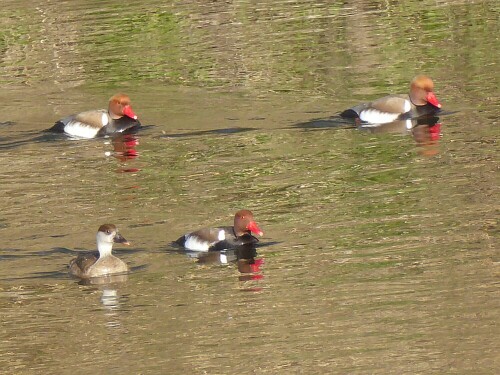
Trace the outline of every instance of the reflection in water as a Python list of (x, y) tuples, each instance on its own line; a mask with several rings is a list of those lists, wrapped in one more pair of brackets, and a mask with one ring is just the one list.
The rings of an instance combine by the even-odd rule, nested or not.
[(115, 310), (119, 308), (119, 302), (118, 293), (116, 289), (110, 289), (104, 288), (102, 291), (101, 301), (104, 307), (110, 310)]
[[(111, 142), (113, 146), (113, 156), (125, 165), (120, 166), (117, 170), (118, 173), (135, 173), (140, 171), (140, 168), (127, 166), (126, 163), (139, 157), (139, 154), (136, 148), (139, 144), (139, 139), (137, 135), (131, 134), (121, 134), (118, 136), (112, 137)], [(130, 188), (134, 189), (139, 187), (136, 185), (130, 186)], [(105, 155), (112, 155), (109, 152)]]
[(101, 302), (104, 308), (107, 320), (105, 325), (110, 328), (114, 328), (122, 326), (119, 320), (119, 316), (118, 312), (120, 308), (118, 291), (115, 289), (103, 287), (102, 289)]
[(261, 272), (261, 267), (264, 263), (264, 258), (259, 258), (245, 259), (241, 258), (243, 259), (238, 259), (237, 263), (239, 272), (243, 274), (239, 278), (240, 281), (256, 280), (260, 280), (264, 277)]
[(411, 119), (395, 121), (388, 123), (375, 125), (362, 123), (358, 128), (365, 131), (376, 134), (379, 133), (391, 133), (412, 134), (417, 146), (421, 147), (420, 151), (423, 156), (431, 156), (436, 155), (439, 151), (438, 147), (441, 134), (441, 123), (438, 123), (440, 117), (434, 116), (425, 116), (415, 119)]
[[(255, 246), (251, 244), (243, 245), (234, 249), (223, 250), (221, 251), (197, 252), (187, 252), (188, 257), (196, 258), (199, 264), (219, 264), (223, 265), (232, 264), (236, 264), (239, 272), (241, 273), (238, 280), (243, 281), (259, 280), (264, 278), (261, 267), (264, 263), (264, 258), (257, 258), (257, 251)], [(251, 290), (257, 291), (256, 287)]]
[(421, 154), (425, 156), (431, 156), (435, 155), (439, 153), (439, 140), (441, 136), (441, 123), (437, 123), (433, 124), (420, 124), (412, 129), (412, 134), (418, 146), (422, 147)]
[(315, 119), (297, 124), (292, 127), (297, 128), (301, 128), (306, 130), (325, 129), (344, 129), (347, 127), (355, 127), (360, 130), (369, 132), (374, 134), (387, 133), (412, 134), (417, 146), (422, 147), (421, 152), (423, 156), (431, 156), (437, 154), (439, 151), (437, 147), (441, 136), (441, 123), (438, 123), (440, 117), (434, 116), (425, 116), (414, 119), (401, 120), (380, 124), (373, 124), (362, 122), (357, 118), (355, 122), (347, 121), (339, 116), (331, 116), (333, 117)]
[(136, 135), (128, 134), (119, 134), (121, 135), (112, 138), (113, 149), (114, 153), (113, 156), (119, 160), (125, 162), (125, 161), (137, 158), (139, 154), (135, 147), (139, 145), (139, 140)]
[(116, 328), (121, 326), (119, 311), (121, 310), (120, 301), (120, 296), (118, 292), (118, 284), (126, 282), (128, 278), (128, 274), (121, 274), (119, 275), (109, 275), (87, 279), (81, 279), (78, 284), (83, 285), (97, 285), (99, 290), (102, 292), (100, 299), (106, 317), (106, 321), (105, 325), (110, 328)]

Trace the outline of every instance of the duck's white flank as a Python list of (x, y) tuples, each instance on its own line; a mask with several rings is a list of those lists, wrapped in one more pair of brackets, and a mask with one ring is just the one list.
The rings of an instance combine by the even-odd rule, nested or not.
[(197, 251), (208, 251), (210, 246), (210, 243), (206, 241), (200, 240), (200, 238), (196, 236), (186, 235), (185, 240), (184, 247), (190, 250)]
[(102, 113), (101, 121), (102, 125), (103, 126), (104, 126), (108, 125), (109, 121), (109, 117), (108, 114), (104, 113)]
[(81, 122), (77, 121), (70, 121), (64, 128), (64, 132), (71, 136), (83, 138), (94, 138), (97, 134), (100, 129), (93, 127)]
[(398, 119), (400, 115), (407, 112), (411, 110), (411, 102), (408, 100), (404, 100), (403, 111), (405, 112), (399, 113), (395, 113), (383, 112), (376, 109), (369, 108), (360, 112), (359, 118), (363, 121), (373, 124), (382, 124), (392, 122)]
[(359, 117), (363, 121), (373, 124), (377, 124), (388, 123), (394, 121), (398, 118), (400, 114), (394, 113), (382, 112), (378, 110), (374, 109), (368, 109), (361, 112)]

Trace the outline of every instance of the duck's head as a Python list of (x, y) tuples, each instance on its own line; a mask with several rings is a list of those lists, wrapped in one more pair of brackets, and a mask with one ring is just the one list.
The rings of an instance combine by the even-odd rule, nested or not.
[(112, 247), (113, 243), (121, 243), (125, 245), (129, 245), (129, 243), (118, 231), (114, 224), (104, 224), (99, 227), (97, 234), (97, 244), (99, 251), (102, 248)]
[(248, 210), (240, 210), (235, 214), (234, 223), (234, 230), (236, 235), (239, 236), (252, 233), (261, 236), (263, 235), (263, 233), (256, 223), (252, 212)]
[(131, 107), (131, 101), (128, 95), (120, 93), (115, 95), (110, 98), (109, 103), (108, 111), (110, 115), (113, 119), (117, 119), (126, 116), (132, 119), (137, 120), (137, 116), (134, 112)]
[(437, 108), (441, 108), (441, 104), (437, 98), (434, 92), (434, 84), (431, 78), (427, 76), (423, 75), (418, 75), (411, 81), (410, 88), (410, 98), (414, 105), (420, 106), (430, 104)]

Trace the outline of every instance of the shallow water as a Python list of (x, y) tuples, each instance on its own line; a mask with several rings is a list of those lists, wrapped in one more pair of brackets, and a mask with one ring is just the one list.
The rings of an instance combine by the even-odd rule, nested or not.
[[(340, 3), (313, 1), (158, 2), (81, 1), (77, 3), (52, 1), (5, 1), (1, 17), (0, 114), (0, 210), (0, 307), (2, 312), (0, 374), (69, 373), (317, 374), (321, 373), (494, 374), (499, 366), (498, 345), (498, 82), (498, 3), (493, 1), (347, 1)], [(419, 72), (432, 76), (444, 108), (436, 135), (423, 123), (408, 131), (405, 124), (362, 130), (335, 115), (350, 105), (393, 92), (406, 92), (409, 80)], [(105, 106), (109, 96), (118, 91), (128, 92), (145, 130), (127, 139), (74, 140), (41, 132), (59, 118), (77, 111)], [(229, 225), (236, 209), (251, 208), (265, 234), (254, 254), (217, 253), (200, 260), (172, 250), (170, 243), (186, 231), (208, 225)], [(86, 285), (68, 276), (66, 265), (79, 251), (95, 249), (95, 231), (104, 222), (114, 222), (133, 246), (115, 246), (115, 253), (133, 268), (126, 280), (114, 279)]]

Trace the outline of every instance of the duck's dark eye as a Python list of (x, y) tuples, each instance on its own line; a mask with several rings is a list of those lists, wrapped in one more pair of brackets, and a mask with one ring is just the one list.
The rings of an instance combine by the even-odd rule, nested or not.
[(111, 234), (111, 231), (109, 230), (106, 231), (107, 234)]

